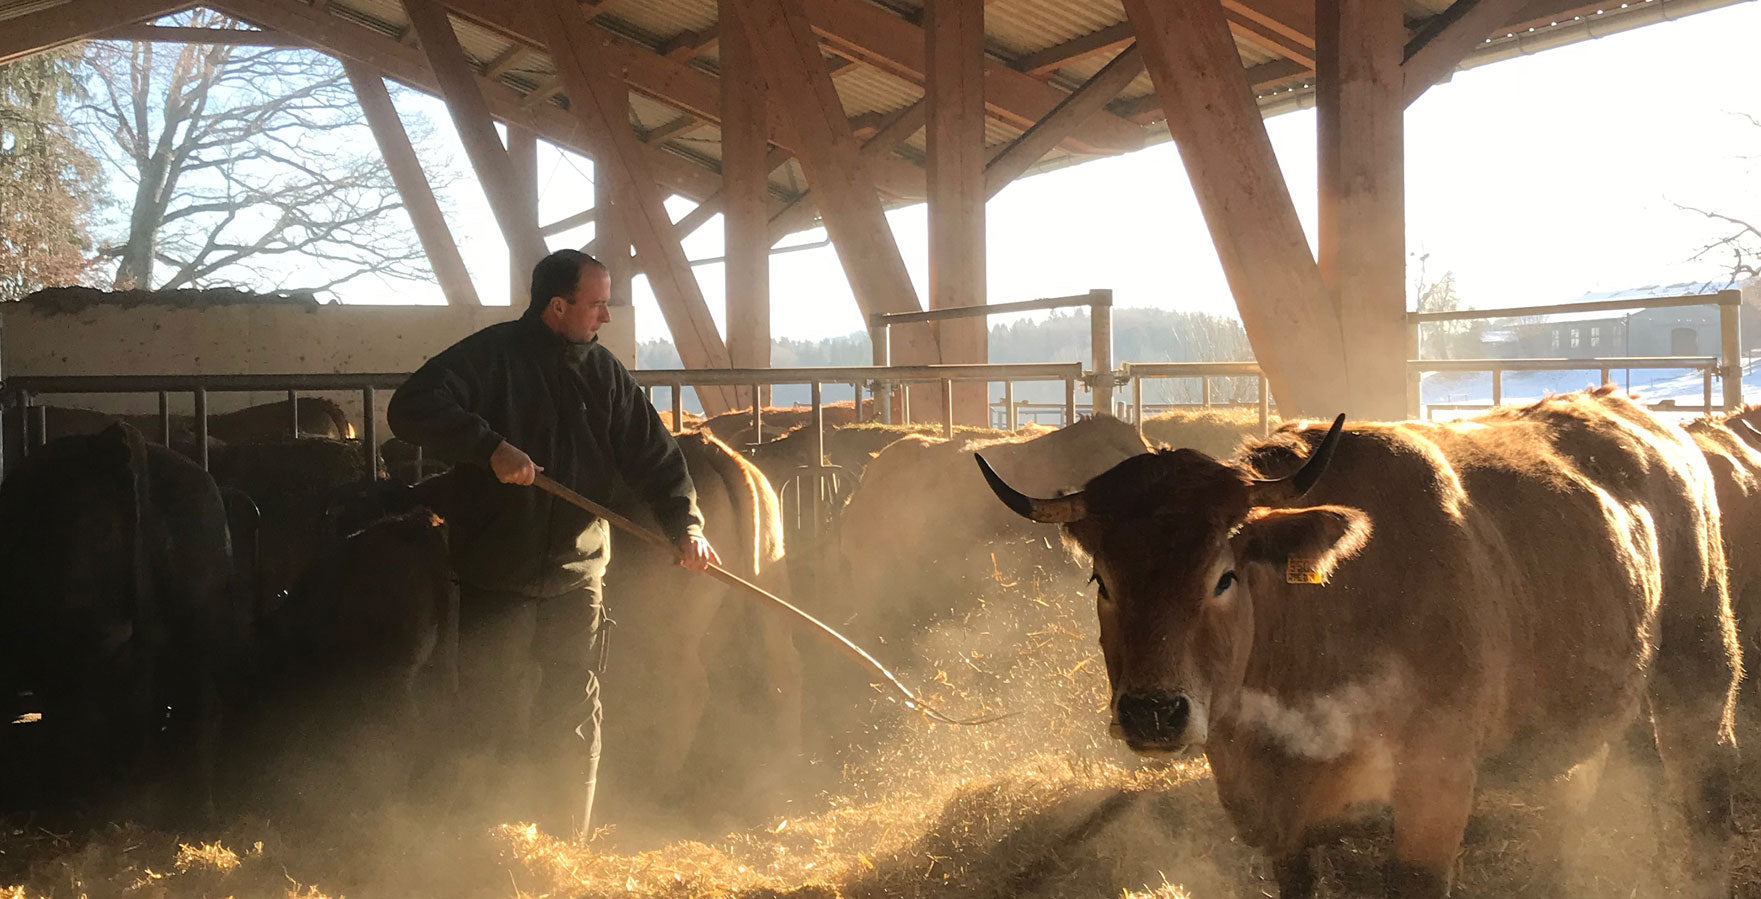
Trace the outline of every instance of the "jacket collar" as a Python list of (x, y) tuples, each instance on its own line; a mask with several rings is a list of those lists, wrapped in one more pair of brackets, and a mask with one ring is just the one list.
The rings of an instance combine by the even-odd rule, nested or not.
[(597, 336), (585, 343), (576, 343), (566, 339), (546, 325), (538, 313), (529, 310), (518, 319), (520, 332), (525, 339), (542, 350), (559, 354), (573, 362), (583, 361), (599, 342)]

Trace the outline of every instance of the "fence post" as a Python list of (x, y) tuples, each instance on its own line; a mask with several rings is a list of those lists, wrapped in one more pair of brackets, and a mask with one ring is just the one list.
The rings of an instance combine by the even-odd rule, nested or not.
[[(300, 436), (300, 421), (298, 409), (298, 391), (290, 389), (285, 393), (289, 407), (290, 436), (296, 439)], [(169, 445), (169, 437), (166, 444)]]
[(1269, 385), (1263, 370), (1258, 379), (1258, 411), (1261, 436), (1268, 436), (1270, 431), (1270, 406)]
[[(822, 521), (821, 496), (824, 484), (824, 480), (827, 476), (824, 439), (824, 419), (822, 397), (822, 384), (816, 380), (810, 383), (812, 414), (813, 440), (813, 470), (811, 479), (813, 486), (813, 497), (809, 507), (813, 532), (817, 536), (820, 530)], [(860, 394), (858, 394), (856, 410), (860, 409)]]
[(375, 407), (375, 390), (372, 386), (362, 387), (361, 396), (363, 408), (363, 423), (362, 436), (364, 455), (367, 466), (367, 481), (372, 482), (377, 479), (379, 460)]
[(1075, 379), (1065, 379), (1065, 398), (1064, 419), (1065, 427), (1074, 424), (1076, 420), (1075, 403), (1076, 383)]
[(685, 429), (682, 420), (682, 383), (675, 383), (669, 386), (672, 413), (673, 417), (673, 430), (677, 433), (683, 433)]
[[(872, 362), (877, 367), (890, 367), (890, 329), (878, 313), (870, 319), (869, 335), (871, 340)], [(889, 424), (893, 423), (892, 406), (892, 385), (884, 376), (876, 379), (873, 391), (876, 408), (880, 421)]]
[(1143, 436), (1144, 429), (1143, 424), (1144, 415), (1143, 388), (1144, 377), (1135, 374), (1131, 377), (1132, 389), (1132, 416), (1135, 422), (1137, 432), (1139, 437)]
[(951, 441), (954, 436), (953, 387), (953, 380), (944, 378), (941, 383), (944, 407), (943, 412), (943, 422), (944, 438)]
[(1114, 408), (1114, 397), (1112, 329), (1112, 311), (1113, 297), (1111, 289), (1097, 289), (1089, 291), (1091, 316), (1091, 341), (1094, 381), (1092, 388), (1092, 414), (1111, 413)]
[(1497, 407), (1503, 405), (1502, 396), (1502, 369), (1496, 366), (1491, 367), (1492, 387), (1492, 406)]
[(1420, 416), (1422, 392), (1422, 373), (1415, 364), (1421, 357), (1421, 324), (1417, 319), (1415, 313), (1407, 313), (1408, 326), (1406, 337), (1407, 341), (1406, 389), (1407, 397), (1408, 417), (1416, 419)]
[(1741, 406), (1744, 400), (1740, 320), (1741, 314), (1741, 293), (1732, 289), (1719, 293), (1723, 392), (1723, 404), (1728, 410)]
[(1005, 422), (1009, 431), (1014, 431), (1018, 429), (1018, 416), (1015, 401), (1013, 381), (1004, 381)]
[(1714, 411), (1713, 402), (1713, 391), (1714, 370), (1711, 366), (1703, 371), (1703, 414), (1710, 415)]
[(169, 409), (168, 393), (164, 391), (158, 391), (158, 408), (162, 441), (162, 446), (171, 447), (172, 431), (171, 417)]
[(196, 435), (199, 462), (204, 471), (209, 470), (209, 450), (208, 445), (209, 425), (207, 413), (207, 393), (205, 388), (198, 387), (194, 391), (194, 416), (197, 428)]

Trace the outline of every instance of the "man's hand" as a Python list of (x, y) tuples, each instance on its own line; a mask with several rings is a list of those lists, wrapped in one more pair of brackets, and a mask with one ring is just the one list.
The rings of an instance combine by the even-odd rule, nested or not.
[(532, 485), (537, 473), (543, 471), (542, 466), (536, 465), (528, 455), (504, 440), (493, 452), (490, 461), (490, 466), (493, 472), (502, 483), (526, 486)]
[(718, 566), (722, 564), (718, 554), (706, 538), (694, 535), (687, 535), (679, 539), (675, 545), (679, 553), (679, 565), (692, 570), (707, 571), (711, 564)]

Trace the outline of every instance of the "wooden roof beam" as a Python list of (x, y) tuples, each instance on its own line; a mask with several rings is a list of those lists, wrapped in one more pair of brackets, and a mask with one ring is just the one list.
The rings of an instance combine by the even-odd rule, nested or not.
[(598, 207), (589, 208), (550, 223), (545, 224), (540, 227), (540, 233), (547, 237), (574, 229), (596, 221), (600, 211)]
[[(631, 89), (719, 126), (721, 119), (719, 78), (683, 62), (675, 61), (596, 26), (585, 34), (594, 41), (593, 52), (604, 59), (610, 71), (621, 72)], [(442, 0), (446, 5), (465, 18), (517, 40), (541, 48), (543, 30), (526, 4), (491, 0)], [(891, 195), (909, 200), (923, 197), (923, 170), (901, 158), (880, 163), (874, 174), (879, 187)], [(783, 117), (774, 111), (770, 117), (767, 139), (772, 144), (793, 149), (796, 138)], [(561, 90), (561, 82), (550, 78), (531, 95), (530, 104), (534, 106), (544, 103)]]
[(691, 114), (684, 114), (658, 126), (642, 133), (641, 138), (644, 143), (657, 145), (703, 125), (701, 120)]
[[(873, 134), (863, 142), (859, 155), (865, 162), (888, 153), (927, 125), (928, 105), (923, 99), (889, 115)], [(818, 214), (811, 189), (792, 199), (779, 211), (772, 216), (769, 225), (769, 235), (772, 244), (791, 233), (810, 227)]]
[(420, 41), (461, 141), (510, 252), (512, 267), (533, 266), (549, 252), (530, 210), (524, 208), (521, 199), (526, 193), (516, 181), (514, 166), (496, 131), (493, 119), (478, 82), (444, 8), (429, 0), (403, 0), (413, 31), (420, 33)]
[(486, 63), (481, 72), (481, 77), (491, 81), (497, 80), (517, 65), (528, 52), (528, 48), (518, 43), (512, 43), (509, 47)]
[[(761, 60), (770, 102), (786, 111), (801, 141), (795, 151), (810, 184), (863, 316), (878, 312), (921, 311), (921, 306), (879, 198), (832, 81), (826, 70), (803, 0), (739, 0), (727, 7), (738, 11), (739, 26)], [(896, 332), (895, 358), (901, 362), (939, 362), (941, 356), (932, 330), (911, 326)]]
[[(439, 95), (438, 83), (421, 51), (402, 46), (394, 40), (333, 15), (303, 5), (272, 0), (206, 0), (208, 5), (255, 25), (298, 36), (320, 50), (373, 67), (384, 76), (433, 95)], [(529, 128), (551, 143), (592, 158), (596, 151), (587, 141), (578, 122), (566, 111), (549, 103), (526, 109), (520, 93), (498, 82), (478, 81), (483, 96), (495, 118)], [(716, 173), (655, 147), (651, 151), (650, 166), (662, 185), (676, 193), (695, 200), (712, 195), (721, 187)]]
[(1530, 4), (1530, 0), (1455, 0), (1448, 9), (1429, 20), (1407, 43), (1401, 68), (1405, 102), (1408, 106), (1431, 87), (1444, 80), (1460, 66), (1467, 56)]
[[(876, 67), (919, 85), (925, 84), (925, 37), (921, 28), (880, 7), (858, 0), (803, 0), (813, 30), (834, 51)], [(1068, 93), (988, 57), (985, 63), (985, 103), (992, 117), (1024, 129), (1046, 116)], [(1142, 148), (1144, 138), (1142, 126), (1104, 112), (1085, 123), (1062, 144), (1069, 150), (1088, 154), (1109, 155)]]
[(1268, 27), (1257, 19), (1226, 9), (1225, 13), (1231, 31), (1236, 37), (1286, 59), (1299, 63), (1311, 69), (1315, 67), (1315, 49), (1312, 41), (1307, 44), (1294, 40), (1280, 30)]
[(674, 62), (685, 63), (705, 52), (719, 41), (719, 23), (698, 31), (683, 33), (666, 42), (656, 51), (662, 56)]
[[(579, 119), (593, 143), (603, 149), (595, 158), (595, 179), (610, 179), (611, 194), (617, 198), (616, 214), (638, 256), (685, 365), (694, 368), (729, 367), (728, 353), (664, 206), (665, 193), (657, 189), (648, 170), (646, 149), (628, 124), (627, 87), (594, 51), (593, 27), (579, 13), (577, 0), (540, 0), (534, 5), (551, 37), (548, 47), (571, 96), (571, 112)], [(697, 393), (708, 415), (728, 411), (733, 405), (733, 392), (727, 388), (697, 388)]]
[(1320, 414), (1348, 396), (1341, 328), (1279, 165), (1222, 7), (1209, 3), (1167, 3), (1162, 0), (1124, 0), (1156, 88), (1246, 330), (1281, 408), (1287, 414)]
[[(1313, 69), (1290, 60), (1279, 59), (1251, 67), (1246, 70), (1250, 88), (1256, 92), (1283, 85), (1300, 76), (1313, 77)], [(1110, 108), (1117, 114), (1142, 124), (1148, 124), (1165, 118), (1159, 96), (1153, 92), (1143, 96), (1112, 104)]]
[(8, 19), (0, 33), (0, 65), (72, 42), (87, 39), (121, 24), (148, 21), (192, 7), (194, 3), (163, 0), (116, 0), (102, 3), (87, 2), (58, 5), (29, 14)]
[(1315, 0), (1222, 0), (1222, 6), (1233, 21), (1250, 22), (1312, 52), (1316, 47), (1317, 24)]
[(1044, 49), (1026, 54), (1015, 60), (1013, 66), (1019, 71), (1036, 78), (1049, 78), (1058, 70), (1090, 57), (1114, 51), (1133, 43), (1134, 35), (1129, 22), (1121, 22)]
[(1140, 49), (1134, 45), (1122, 52), (1074, 92), (1052, 112), (994, 155), (985, 166), (985, 188), (987, 200), (994, 196), (1052, 150), (1069, 131), (1101, 109), (1145, 70)]
[(379, 73), (358, 62), (345, 60), (343, 65), (415, 230), (448, 304), (456, 306), (482, 306), (455, 241)]

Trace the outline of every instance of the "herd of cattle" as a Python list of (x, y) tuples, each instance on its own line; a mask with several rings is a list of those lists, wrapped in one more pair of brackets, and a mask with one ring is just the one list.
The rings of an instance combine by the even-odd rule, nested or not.
[[(695, 423), (681, 438), (714, 542), (732, 570), (784, 593), (811, 571), (814, 590), (795, 599), (859, 641), (896, 649), (948, 607), (964, 580), (989, 576), (1004, 545), (1024, 549), (1005, 563), (1070, 566), (1053, 524), (1095, 578), (1115, 733), (1141, 753), (1207, 752), (1225, 805), (1245, 840), (1271, 853), (1284, 897), (1313, 895), (1312, 845), (1367, 806), (1392, 806), (1398, 843), (1390, 883), (1404, 895), (1445, 895), (1476, 785), (1497, 777), (1585, 777), (1631, 721), (1650, 716), (1667, 780), (1687, 818), (1696, 896), (1728, 889), (1741, 625), (1761, 619), (1761, 411), (1669, 425), (1606, 387), (1451, 423), (1291, 424), (1259, 441), (1225, 418), (1175, 415), (1138, 429), (1105, 416), (1057, 429), (933, 436), (926, 429), (863, 423), (846, 407), (824, 433), (827, 460), (855, 482), (830, 539), (786, 555), (777, 489), (811, 463), (811, 434), (779, 411), (764, 418), (782, 436), (756, 444), (746, 414)], [(49, 415), (51, 440), (14, 466), (0, 490), (0, 712), (15, 724), (0, 736), (0, 784), (9, 805), (101, 807), (149, 782), (201, 806), (249, 795), (264, 752), (306, 752), (340, 724), (371, 719), (389, 745), (441, 745), (457, 680), (457, 596), (446, 562), (447, 478), (425, 477), (406, 448), (385, 447), (395, 477), (367, 470), (341, 410), (315, 399), (310, 410), (275, 403), (210, 423), (209, 472), (187, 459), (189, 425), (174, 427), (170, 449), (142, 437), (158, 427), (63, 409)], [(760, 794), (791, 774), (782, 761), (823, 750), (824, 720), (811, 712), (823, 681), (785, 623), (673, 566), (639, 541), (616, 542), (606, 590), (615, 629), (607, 681), (607, 771), (629, 783), (690, 793), (695, 771)], [(285, 437), (295, 411), (308, 435)], [(726, 739), (735, 726), (763, 739)]]

